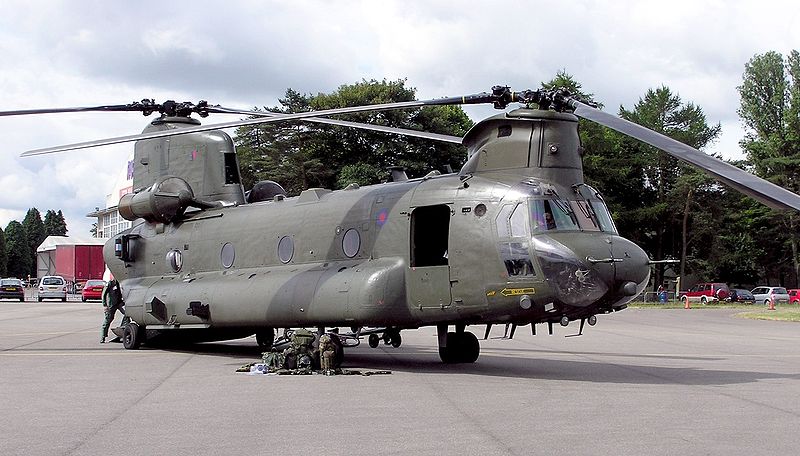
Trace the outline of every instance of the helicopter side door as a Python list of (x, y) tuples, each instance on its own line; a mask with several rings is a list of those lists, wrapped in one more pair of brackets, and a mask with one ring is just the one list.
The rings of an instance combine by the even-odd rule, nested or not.
[(411, 214), (410, 235), (410, 265), (407, 281), (407, 295), (411, 305), (419, 309), (430, 308), (445, 308), (451, 305), (450, 269), (448, 257), (449, 227), (452, 214), (450, 206), (445, 204), (428, 206), (421, 206), (414, 209)]

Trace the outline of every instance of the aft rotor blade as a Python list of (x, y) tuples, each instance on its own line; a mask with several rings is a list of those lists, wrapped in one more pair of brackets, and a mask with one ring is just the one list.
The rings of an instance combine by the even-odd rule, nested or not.
[[(300, 119), (304, 122), (308, 122), (340, 126), (359, 129), (375, 131), (434, 140), (444, 142), (458, 144), (462, 144), (463, 137), (400, 128), (354, 122), (324, 118), (310, 117), (312, 118)], [(282, 116), (284, 114), (265, 111), (246, 111), (219, 107), (215, 112), (266, 117)]]
[(756, 176), (730, 164), (666, 136), (634, 123), (571, 99), (569, 103), (575, 110), (575, 115), (590, 120), (651, 145), (677, 158), (701, 169), (710, 175), (740, 192), (753, 198), (775, 209), (794, 209), (800, 211), (800, 196), (781, 187)]
[(494, 102), (497, 97), (487, 93), (473, 95), (429, 100), (401, 102), (352, 107), (338, 108), (300, 113), (284, 114), (279, 117), (270, 117), (196, 126), (184, 128), (125, 136), (26, 151), (20, 156), (30, 156), (47, 154), (71, 150), (94, 147), (143, 140), (154, 139), (178, 135), (251, 125), (280, 122), (290, 120), (301, 120), (314, 117), (362, 112), (391, 110), (436, 105), (470, 104)]

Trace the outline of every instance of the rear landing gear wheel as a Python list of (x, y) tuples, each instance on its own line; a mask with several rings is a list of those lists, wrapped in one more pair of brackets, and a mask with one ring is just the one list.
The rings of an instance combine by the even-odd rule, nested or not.
[(125, 349), (134, 350), (138, 349), (143, 341), (144, 337), (144, 333), (141, 329), (136, 323), (132, 322), (128, 322), (125, 326), (123, 330), (123, 345)]
[(256, 340), (260, 348), (266, 351), (270, 350), (272, 348), (275, 337), (275, 332), (273, 328), (266, 328), (258, 330), (255, 334)]
[(402, 338), (399, 332), (393, 334), (391, 340), (391, 344), (394, 348), (398, 348), (401, 346), (402, 342)]
[(331, 340), (335, 347), (334, 364), (334, 368), (340, 368), (343, 362), (344, 358), (344, 347), (339, 337), (335, 335), (331, 335)]
[(379, 344), (380, 340), (380, 339), (377, 334), (371, 334), (368, 339), (368, 343), (371, 348), (377, 348)]

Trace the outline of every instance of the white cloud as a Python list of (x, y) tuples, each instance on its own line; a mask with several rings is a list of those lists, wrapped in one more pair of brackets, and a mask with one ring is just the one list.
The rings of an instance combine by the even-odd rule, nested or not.
[[(232, 107), (273, 106), (289, 87), (304, 93), (326, 92), (361, 79), (406, 78), (422, 99), (484, 91), (496, 84), (509, 84), (518, 89), (535, 88), (564, 68), (613, 113), (621, 103), (629, 108), (649, 89), (664, 85), (704, 109), (710, 123), (722, 123), (723, 135), (711, 149), (729, 157), (741, 157), (737, 146), (742, 134), (736, 111), (743, 65), (755, 54), (773, 50), (786, 54), (800, 42), (800, 10), (791, 2), (706, 1), (642, 2), (579, 1), (575, 2), (440, 0), (421, 2), (351, 0), (278, 2), (232, 1), (223, 5), (210, 1), (71, 2), (6, 0), (0, 20), (0, 90), (3, 102), (0, 110), (126, 103), (144, 98), (196, 101), (202, 99)], [(132, 148), (130, 144), (40, 158), (19, 159), (17, 154), (28, 149), (140, 132), (147, 120), (136, 114), (70, 114), (0, 119), (5, 144), (0, 156), (0, 226), (23, 216), (28, 207), (65, 210), (71, 234), (85, 234), (93, 222), (84, 215), (102, 203)], [(491, 108), (467, 108), (471, 116), (493, 115)], [(205, 122), (230, 120), (216, 115)]]

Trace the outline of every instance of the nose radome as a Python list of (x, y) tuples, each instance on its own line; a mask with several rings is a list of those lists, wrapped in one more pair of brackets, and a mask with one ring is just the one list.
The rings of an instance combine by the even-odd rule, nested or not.
[(617, 292), (623, 296), (635, 296), (642, 292), (646, 286), (649, 280), (650, 272), (649, 259), (646, 253), (638, 245), (627, 239), (615, 235), (611, 240), (611, 249), (614, 257), (623, 260), (615, 263), (615, 282), (619, 284)]

